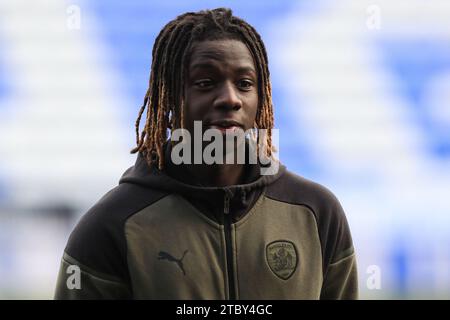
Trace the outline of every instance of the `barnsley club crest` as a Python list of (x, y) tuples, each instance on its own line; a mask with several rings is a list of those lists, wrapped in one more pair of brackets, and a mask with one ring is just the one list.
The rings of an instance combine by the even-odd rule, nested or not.
[(298, 262), (298, 255), (295, 246), (292, 242), (284, 240), (278, 240), (268, 244), (266, 248), (266, 256), (270, 269), (279, 277), (284, 280), (286, 280), (290, 278), (296, 269)]

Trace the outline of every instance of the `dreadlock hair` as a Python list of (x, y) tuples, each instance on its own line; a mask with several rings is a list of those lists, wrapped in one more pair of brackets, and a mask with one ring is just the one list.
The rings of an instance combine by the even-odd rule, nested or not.
[[(242, 41), (248, 48), (252, 55), (257, 69), (259, 103), (254, 128), (267, 129), (266, 141), (261, 142), (265, 145), (266, 156), (270, 157), (274, 150), (271, 139), (274, 120), (273, 113), (271, 86), (269, 74), (267, 53), (263, 42), (257, 31), (245, 21), (232, 15), (232, 10), (225, 8), (219, 8), (212, 10), (204, 10), (197, 12), (190, 12), (180, 15), (175, 19), (169, 22), (160, 32), (155, 41), (152, 51), (152, 62), (149, 86), (135, 124), (136, 132), (136, 147), (132, 149), (131, 153), (141, 152), (145, 158), (150, 167), (156, 163), (161, 171), (164, 167), (164, 154), (163, 145), (167, 139), (168, 130), (183, 128), (184, 100), (184, 87), (185, 75), (191, 47), (193, 43), (207, 40), (234, 39)], [(147, 110), (145, 126), (139, 135), (139, 125), (146, 106)], [(257, 147), (260, 147), (259, 134), (257, 140)]]

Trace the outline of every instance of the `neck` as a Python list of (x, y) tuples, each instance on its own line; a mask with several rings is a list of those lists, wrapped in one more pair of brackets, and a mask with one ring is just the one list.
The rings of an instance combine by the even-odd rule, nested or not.
[[(165, 160), (168, 165), (168, 173), (175, 178), (188, 184), (198, 185), (206, 187), (222, 187), (241, 184), (245, 183), (246, 175), (246, 170), (248, 169), (245, 163), (239, 163), (235, 157), (233, 163), (226, 163), (226, 158), (224, 155), (223, 164), (194, 164), (194, 159), (192, 158), (190, 164), (185, 164), (175, 165), (168, 159)], [(166, 158), (170, 156), (170, 146), (166, 151)], [(224, 150), (224, 154), (226, 154), (226, 150)], [(235, 155), (237, 154), (235, 149)]]
[(182, 169), (188, 172), (189, 176), (194, 177), (198, 184), (208, 187), (221, 187), (240, 184), (243, 183), (245, 166), (244, 164), (229, 164), (199, 165), (191, 164), (189, 165), (182, 165)]

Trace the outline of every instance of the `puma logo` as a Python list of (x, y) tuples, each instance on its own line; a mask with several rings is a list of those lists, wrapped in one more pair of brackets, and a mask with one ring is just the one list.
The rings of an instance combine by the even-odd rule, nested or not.
[(182, 271), (184, 275), (186, 274), (184, 269), (182, 260), (183, 260), (188, 250), (185, 250), (181, 258), (179, 259), (174, 258), (172, 255), (164, 251), (160, 251), (158, 255), (158, 260), (163, 260), (165, 259), (172, 262), (175, 262), (179, 267)]

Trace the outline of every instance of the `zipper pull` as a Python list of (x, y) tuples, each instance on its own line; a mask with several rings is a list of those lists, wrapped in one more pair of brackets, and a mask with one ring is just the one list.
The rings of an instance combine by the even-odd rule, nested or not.
[(229, 207), (230, 199), (229, 190), (225, 189), (224, 202), (224, 214), (229, 214)]
[(241, 199), (242, 203), (245, 203), (246, 201), (246, 192), (243, 188), (241, 195)]

